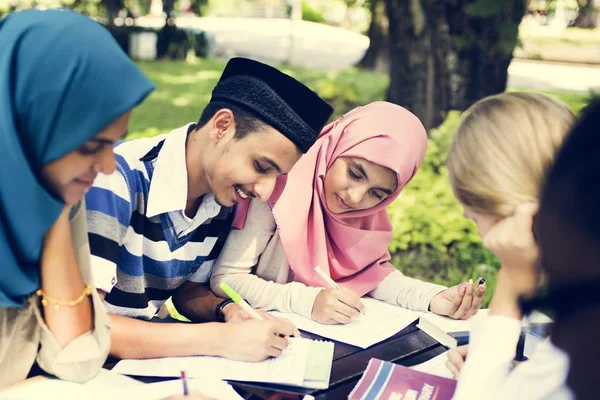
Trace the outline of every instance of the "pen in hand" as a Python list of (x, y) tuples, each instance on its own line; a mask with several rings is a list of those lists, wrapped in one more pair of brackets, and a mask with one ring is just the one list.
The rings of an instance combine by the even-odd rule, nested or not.
[(253, 318), (259, 320), (264, 320), (244, 299), (232, 288), (223, 281), (219, 286), (225, 293), (228, 296), (245, 311)]
[[(316, 273), (321, 277), (330, 288), (335, 289), (340, 289), (340, 288), (333, 279), (329, 276), (318, 266), (316, 266), (315, 269)], [(361, 314), (366, 316), (365, 312), (358, 309), (355, 309)]]

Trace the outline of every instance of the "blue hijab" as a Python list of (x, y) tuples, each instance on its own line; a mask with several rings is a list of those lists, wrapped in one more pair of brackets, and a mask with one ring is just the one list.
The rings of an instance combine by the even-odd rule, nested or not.
[(84, 16), (68, 10), (28, 10), (11, 14), (0, 21), (0, 307), (17, 307), (25, 305), (26, 297), (40, 287), (40, 259), (44, 235), (55, 221), (64, 207), (64, 203), (50, 194), (40, 179), (42, 166), (71, 152), (99, 133), (117, 118), (137, 105), (154, 89), (153, 85), (124, 53), (104, 27)]

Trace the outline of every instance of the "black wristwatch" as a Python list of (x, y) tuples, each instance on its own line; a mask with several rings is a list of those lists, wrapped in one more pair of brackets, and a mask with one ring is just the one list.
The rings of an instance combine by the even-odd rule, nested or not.
[(215, 310), (215, 316), (217, 321), (221, 322), (225, 322), (225, 316), (223, 310), (224, 307), (229, 304), (233, 302), (233, 300), (229, 299), (225, 299), (218, 304)]

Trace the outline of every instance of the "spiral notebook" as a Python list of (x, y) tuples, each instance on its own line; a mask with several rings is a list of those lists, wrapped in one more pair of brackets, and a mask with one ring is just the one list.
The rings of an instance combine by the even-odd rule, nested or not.
[(144, 376), (178, 377), (181, 370), (185, 370), (190, 378), (209, 376), (213, 378), (238, 381), (271, 383), (319, 389), (328, 387), (332, 363), (334, 343), (328, 342), (322, 342), (301, 338), (292, 338), (292, 343), (283, 353), (280, 357), (267, 359), (261, 362), (249, 362), (229, 360), (224, 358), (203, 356), (191, 357), (175, 357), (139, 360), (121, 360), (112, 370), (123, 375)]
[(301, 386), (303, 387), (315, 389), (327, 389), (329, 385), (332, 365), (334, 348), (334, 342), (310, 340), (310, 345), (307, 358), (304, 380)]

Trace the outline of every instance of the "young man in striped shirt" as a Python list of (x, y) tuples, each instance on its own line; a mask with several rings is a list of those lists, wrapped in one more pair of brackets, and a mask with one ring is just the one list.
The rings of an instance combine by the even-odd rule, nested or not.
[[(146, 358), (195, 355), (215, 355), (244, 360), (259, 360), (279, 355), (288, 345), (287, 337), (296, 331), (292, 324), (272, 318), (253, 320), (238, 306), (216, 297), (210, 290), (207, 283), (214, 263), (230, 230), (235, 203), (250, 196), (266, 201), (272, 193), (277, 176), (288, 172), (303, 153), (312, 145), (331, 113), (331, 107), (301, 83), (271, 67), (248, 59), (236, 58), (229, 62), (197, 124), (188, 124), (165, 135), (125, 142), (116, 148), (117, 172), (97, 179), (86, 196), (88, 225), (94, 281), (104, 298), (112, 323), (111, 354), (121, 358)], [(228, 323), (157, 323), (151, 319), (170, 296), (181, 313), (195, 322), (220, 320)]]

